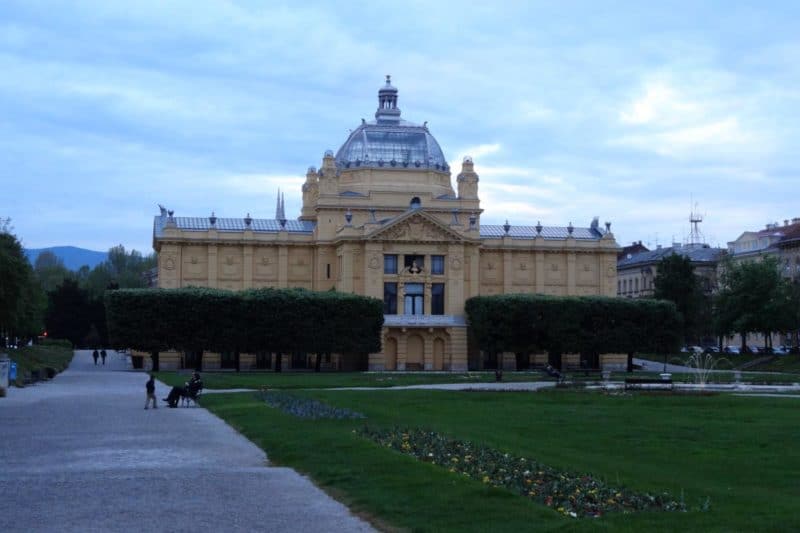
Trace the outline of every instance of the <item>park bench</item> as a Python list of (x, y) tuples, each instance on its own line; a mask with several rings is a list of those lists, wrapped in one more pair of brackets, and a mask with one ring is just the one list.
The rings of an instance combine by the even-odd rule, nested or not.
[(660, 388), (664, 388), (673, 389), (673, 383), (672, 379), (650, 378), (626, 378), (624, 384), (624, 390), (643, 389), (646, 384), (649, 388), (658, 388), (654, 386), (662, 386)]

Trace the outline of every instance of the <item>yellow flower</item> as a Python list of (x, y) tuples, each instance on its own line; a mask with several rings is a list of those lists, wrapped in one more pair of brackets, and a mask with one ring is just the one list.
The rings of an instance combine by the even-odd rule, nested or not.
[(484, 476), (482, 480), (483, 483), (489, 483), (490, 481), (490, 480), (489, 476)]

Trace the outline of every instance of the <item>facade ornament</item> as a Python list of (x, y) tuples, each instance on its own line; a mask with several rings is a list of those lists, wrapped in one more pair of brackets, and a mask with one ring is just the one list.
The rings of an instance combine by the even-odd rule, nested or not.
[(605, 223), (606, 231), (609, 232), (610, 232), (611, 223), (610, 221), (606, 221)]
[(244, 219), (245, 226), (249, 229), (252, 222), (252, 218), (251, 218), (249, 213), (248, 212), (246, 216)]
[(543, 227), (540, 221), (537, 221), (537, 225), (535, 227), (537, 234), (537, 235), (541, 235), (541, 234)]
[(451, 225), (457, 226), (460, 224), (459, 221), (458, 214), (459, 216), (459, 211), (456, 207), (454, 210), (453, 208), (451, 212), (452, 216), (451, 221)]
[(217, 219), (214, 212), (212, 210), (212, 213), (208, 220), (211, 226), (215, 226)]
[(346, 225), (349, 226), (351, 225), (352, 219), (353, 216), (351, 211), (350, 208), (348, 208), (345, 213), (345, 215)]
[(506, 235), (508, 235), (511, 227), (507, 219), (504, 225), (503, 224), (503, 228), (504, 230)]
[(567, 228), (567, 230), (569, 235), (572, 235), (574, 230), (574, 227), (571, 221), (570, 222)]
[(476, 213), (472, 212), (469, 217), (469, 228), (472, 229), (476, 229), (477, 216)]

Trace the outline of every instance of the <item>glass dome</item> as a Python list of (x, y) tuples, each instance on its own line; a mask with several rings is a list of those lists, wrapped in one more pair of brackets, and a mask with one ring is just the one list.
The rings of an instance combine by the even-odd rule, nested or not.
[(336, 154), (336, 166), (342, 169), (365, 167), (408, 168), (422, 168), (445, 172), (449, 171), (448, 164), (438, 143), (428, 130), (426, 125), (421, 126), (400, 119), (400, 111), (397, 107), (397, 89), (391, 86), (388, 75), (386, 85), (379, 90), (379, 107), (375, 115), (376, 120), (368, 122), (362, 120), (362, 124), (352, 133)]

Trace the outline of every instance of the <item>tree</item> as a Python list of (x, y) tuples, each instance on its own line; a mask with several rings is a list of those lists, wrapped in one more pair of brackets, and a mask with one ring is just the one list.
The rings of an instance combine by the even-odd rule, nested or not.
[(37, 257), (34, 264), (34, 270), (41, 286), (43, 291), (47, 292), (51, 292), (63, 283), (64, 279), (73, 277), (71, 272), (65, 266), (62, 260), (55, 255), (52, 251), (47, 250), (40, 253)]
[(678, 347), (679, 335), (679, 315), (673, 302), (643, 299), (632, 300), (594, 296), (590, 297), (560, 297), (524, 294), (508, 294), (493, 296), (481, 296), (468, 299), (465, 308), (472, 333), (480, 348), (489, 354), (508, 351), (528, 354), (535, 350), (547, 350), (549, 357), (549, 363), (555, 367), (560, 368), (562, 353), (581, 353), (592, 367), (597, 367), (600, 353), (632, 353), (637, 351), (662, 354), (671, 352)]
[(32, 338), (42, 331), (43, 294), (35, 278), (30, 264), (24, 254), (23, 248), (17, 237), (10, 233), (10, 218), (0, 219), (0, 346), (5, 346), (6, 338)]
[(792, 312), (793, 293), (788, 281), (781, 277), (776, 258), (768, 256), (758, 261), (749, 261), (738, 263), (728, 260), (723, 263), (723, 273), (721, 277), (722, 287), (715, 301), (715, 326), (721, 334), (739, 333), (742, 340), (742, 350), (746, 352), (746, 335), (750, 332), (762, 332), (767, 342), (771, 342), (771, 332), (784, 329), (788, 325), (787, 318)]
[(75, 347), (81, 346), (91, 327), (91, 310), (87, 292), (79, 287), (76, 281), (68, 278), (53, 291), (48, 294), (48, 307), (45, 322), (49, 335), (54, 338), (68, 339)]
[(701, 339), (706, 328), (702, 320), (705, 310), (709, 304), (702, 291), (702, 286), (688, 257), (674, 253), (661, 259), (657, 266), (657, 273), (654, 283), (655, 287), (654, 298), (661, 300), (668, 300), (674, 302), (683, 319), (683, 334), (686, 341), (697, 341)]

